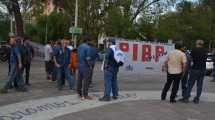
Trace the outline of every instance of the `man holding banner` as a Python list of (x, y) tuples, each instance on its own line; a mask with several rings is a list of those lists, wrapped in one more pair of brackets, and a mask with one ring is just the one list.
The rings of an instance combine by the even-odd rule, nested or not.
[(119, 69), (119, 67), (123, 65), (125, 57), (123, 52), (114, 44), (116, 44), (115, 40), (112, 39), (107, 42), (109, 42), (108, 46), (109, 46), (106, 51), (105, 59), (103, 68), (104, 70), (104, 96), (98, 100), (103, 101), (109, 101), (111, 100), (110, 95), (112, 89), (112, 91), (113, 97), (112, 97), (115, 101), (118, 97), (118, 87), (117, 76)]

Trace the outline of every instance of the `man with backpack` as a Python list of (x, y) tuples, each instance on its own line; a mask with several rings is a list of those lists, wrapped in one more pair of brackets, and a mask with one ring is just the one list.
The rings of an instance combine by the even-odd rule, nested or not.
[(112, 40), (112, 39), (108, 41), (109, 46), (106, 51), (105, 59), (103, 68), (104, 70), (104, 96), (98, 100), (103, 101), (110, 101), (111, 99), (110, 94), (112, 89), (113, 98), (112, 96), (113, 101), (114, 100), (118, 99), (118, 87), (117, 76), (119, 69), (120, 66), (123, 66), (124, 60), (125, 57), (123, 52), (116, 46), (116, 44), (115, 40)]

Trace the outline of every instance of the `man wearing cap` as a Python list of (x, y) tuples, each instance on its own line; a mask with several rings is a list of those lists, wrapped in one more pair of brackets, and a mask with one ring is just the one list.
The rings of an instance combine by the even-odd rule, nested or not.
[(115, 101), (118, 97), (118, 89), (117, 76), (119, 69), (119, 65), (115, 59), (114, 56), (114, 52), (111, 48), (111, 46), (116, 45), (115, 40), (111, 39), (107, 41), (108, 47), (106, 51), (104, 66), (104, 96), (98, 100), (103, 101), (110, 101), (111, 99), (110, 95), (111, 93), (111, 89), (112, 91), (113, 97), (112, 97)]
[(11, 84), (16, 81), (17, 85), (16, 89), (19, 91), (24, 92), (28, 90), (24, 87), (24, 83), (22, 75), (22, 71), (23, 67), (22, 63), (20, 50), (17, 45), (16, 41), (16, 37), (15, 36), (11, 36), (13, 37), (10, 37), (10, 41), (9, 41), (11, 46), (10, 59), (10, 70), (8, 78), (8, 80), (7, 80), (5, 85), (1, 91), (1, 93), (8, 93), (8, 89), (9, 89)]
[(205, 74), (206, 67), (206, 63), (208, 51), (204, 48), (204, 41), (202, 40), (197, 40), (196, 43), (196, 48), (193, 49), (190, 54), (191, 58), (190, 58), (193, 63), (191, 70), (190, 76), (188, 82), (188, 87), (186, 91), (186, 95), (179, 101), (185, 102), (183, 103), (188, 103), (191, 96), (191, 92), (193, 87), (196, 81), (197, 83), (197, 93), (195, 97), (194, 98), (193, 102), (197, 104), (199, 103), (200, 97), (202, 92), (203, 82)]
[(90, 80), (90, 75), (91, 77), (90, 73), (92, 69), (93, 65), (93, 63), (90, 53), (90, 47), (87, 43), (91, 41), (91, 37), (89, 36), (83, 36), (83, 43), (79, 46), (77, 50), (78, 62), (78, 67), (77, 65), (78, 71), (78, 75), (77, 88), (77, 92), (79, 96), (82, 100), (87, 99), (91, 100), (92, 98), (89, 96), (88, 95), (89, 84)]

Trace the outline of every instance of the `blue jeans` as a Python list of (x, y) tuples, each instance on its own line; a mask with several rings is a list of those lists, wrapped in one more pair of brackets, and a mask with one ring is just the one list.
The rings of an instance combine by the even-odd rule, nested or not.
[(111, 89), (112, 91), (113, 96), (117, 97), (118, 95), (118, 88), (117, 77), (117, 73), (119, 72), (115, 71), (117, 72), (113, 72), (106, 70), (104, 72), (104, 96), (106, 97), (110, 97)]
[(5, 90), (6, 88), (6, 90), (10, 88), (10, 85), (14, 82), (18, 83), (17, 84), (17, 88), (23, 88), (24, 86), (23, 73), (22, 75), (23, 71), (24, 70), (17, 68), (19, 67), (15, 64), (11, 64), (10, 68), (9, 77), (8, 75), (8, 80), (7, 80), (5, 85), (4, 88)]
[(196, 81), (197, 83), (197, 93), (195, 99), (199, 99), (201, 95), (202, 92), (203, 82), (205, 74), (205, 70), (196, 70), (192, 69), (190, 75), (188, 82), (188, 89), (187, 87), (185, 98), (188, 99), (189, 99), (190, 95), (191, 97), (191, 92), (193, 87)]
[(64, 85), (63, 82), (64, 77), (62, 76), (65, 76), (65, 78), (68, 82), (69, 86), (70, 89), (74, 89), (75, 83), (75, 81), (73, 80), (71, 72), (69, 68), (67, 67), (59, 67), (61, 68), (56, 68), (57, 77), (56, 75), (57, 79), (57, 83), (58, 89), (62, 89)]

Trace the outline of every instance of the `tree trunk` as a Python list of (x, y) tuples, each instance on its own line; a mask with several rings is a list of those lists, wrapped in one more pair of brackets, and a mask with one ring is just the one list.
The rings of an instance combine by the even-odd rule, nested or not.
[(12, 4), (12, 12), (14, 16), (16, 24), (16, 30), (17, 36), (24, 37), (23, 22), (22, 15), (21, 14), (19, 5), (18, 0), (10, 0)]

